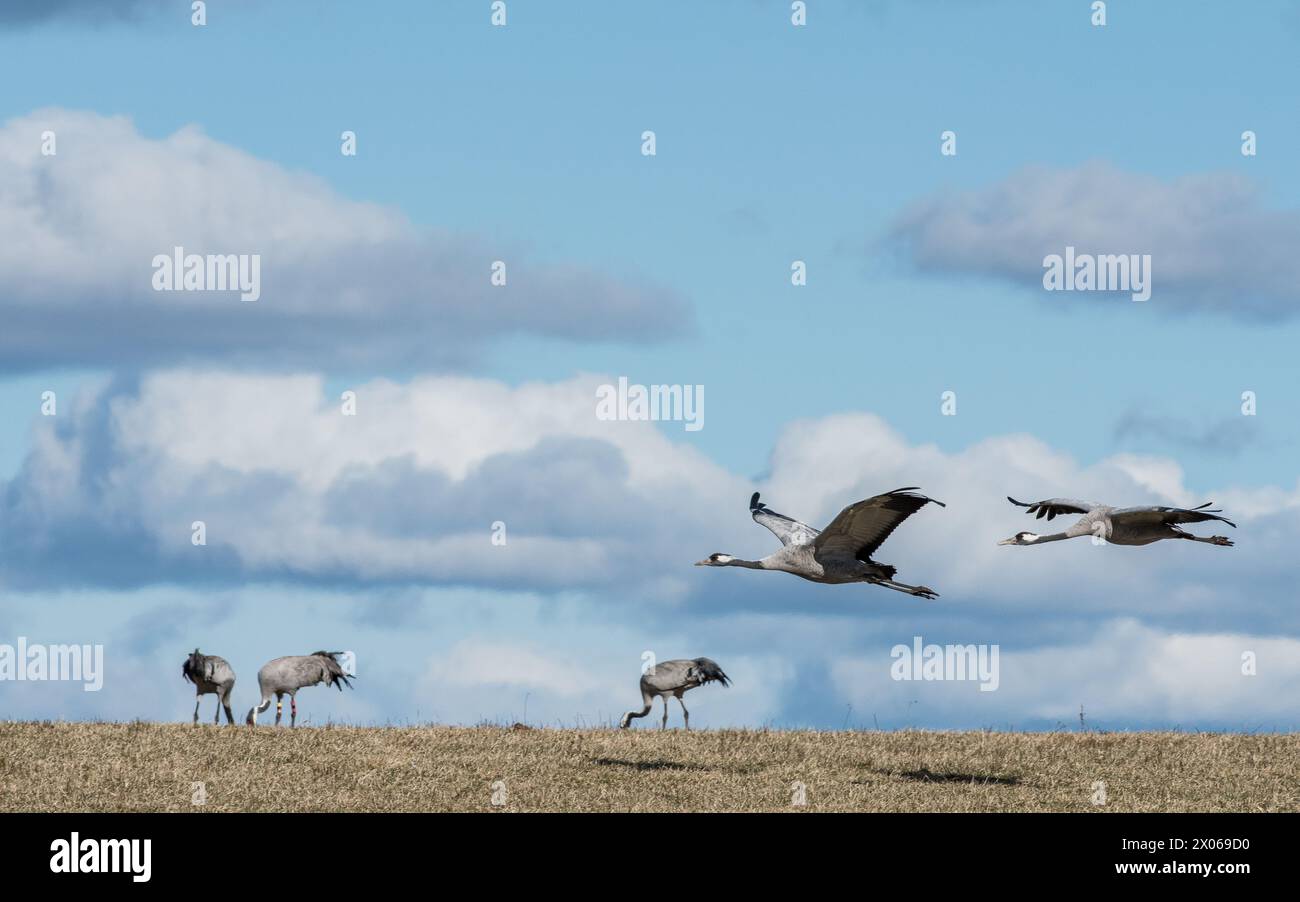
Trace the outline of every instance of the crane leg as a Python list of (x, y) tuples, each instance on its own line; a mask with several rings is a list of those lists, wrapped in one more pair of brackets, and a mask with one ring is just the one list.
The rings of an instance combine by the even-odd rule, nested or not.
[(661, 729), (667, 729), (668, 713), (668, 695), (662, 696), (663, 702), (663, 715), (661, 725)]
[(276, 726), (280, 725), (282, 718), (282, 693), (276, 693), (276, 715), (275, 724)]
[(880, 586), (909, 594), (915, 596), (931, 599), (938, 597), (938, 593), (928, 587), (905, 584), (891, 579), (874, 579), (869, 581)]
[(222, 698), (220, 693), (216, 693), (217, 703), (214, 713), (214, 725), (219, 726), (222, 703)]
[(679, 695), (677, 698), (682, 709), (684, 717), (685, 729), (689, 731), (689, 712), (684, 704), (683, 697)]
[(290, 694), (291, 706), (291, 727), (296, 726), (296, 696)]
[(1185, 534), (1180, 537), (1198, 542), (1202, 542), (1225, 547), (1232, 547), (1235, 543), (1230, 539), (1223, 536), (1216, 536), (1204, 537)]
[(234, 725), (233, 715), (230, 704), (230, 691), (228, 688), (221, 700), (227, 719), (228, 725)]

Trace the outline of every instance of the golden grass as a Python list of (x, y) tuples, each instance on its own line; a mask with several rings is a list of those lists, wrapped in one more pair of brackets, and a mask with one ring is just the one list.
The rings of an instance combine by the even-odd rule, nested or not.
[[(599, 730), (418, 727), (235, 728), (171, 724), (0, 723), (0, 810), (9, 811), (880, 811), (1300, 811), (1300, 736), (1293, 734), (890, 732)], [(1094, 785), (1105, 782), (1106, 804), (1093, 805)], [(206, 804), (193, 805), (195, 782), (204, 785)], [(807, 804), (793, 804), (800, 783)]]

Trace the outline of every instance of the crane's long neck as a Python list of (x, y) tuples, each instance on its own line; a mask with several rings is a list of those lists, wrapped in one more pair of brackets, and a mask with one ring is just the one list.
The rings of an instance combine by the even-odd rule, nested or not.
[(750, 569), (768, 569), (764, 561), (753, 561), (733, 558), (725, 562), (725, 566), (729, 566), (742, 567)]
[(1046, 542), (1058, 541), (1067, 539), (1072, 537), (1066, 532), (1062, 532), (1054, 534), (1039, 536), (1031, 543), (1034, 544), (1040, 544)]

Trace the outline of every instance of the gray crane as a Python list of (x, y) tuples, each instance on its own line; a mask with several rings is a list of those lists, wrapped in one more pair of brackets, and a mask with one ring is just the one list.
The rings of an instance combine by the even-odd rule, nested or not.
[(287, 656), (274, 659), (263, 666), (257, 674), (261, 696), (260, 704), (250, 709), (246, 718), (246, 724), (256, 727), (256, 715), (268, 710), (273, 694), (276, 701), (276, 725), (280, 725), (282, 714), (282, 697), (287, 694), (291, 700), (291, 728), (296, 724), (296, 694), (299, 689), (323, 683), (335, 686), (341, 693), (343, 685), (351, 686), (349, 680), (355, 678), (346, 674), (337, 659), (343, 652), (318, 651), (306, 656)]
[(628, 728), (632, 719), (646, 716), (651, 710), (653, 699), (657, 696), (663, 699), (663, 710), (662, 728), (667, 728), (669, 695), (676, 697), (681, 705), (685, 722), (685, 728), (689, 730), (689, 714), (681, 697), (686, 691), (709, 682), (718, 681), (725, 687), (730, 686), (730, 680), (717, 663), (708, 658), (702, 657), (694, 659), (678, 659), (661, 662), (651, 667), (641, 676), (640, 687), (644, 705), (643, 710), (626, 712), (620, 722), (620, 728)]
[(936, 599), (937, 593), (924, 586), (912, 586), (895, 581), (896, 567), (871, 560), (871, 556), (904, 520), (931, 502), (943, 507), (943, 503), (913, 492), (918, 487), (905, 487), (857, 502), (843, 509), (825, 529), (820, 531), (768, 508), (760, 502), (758, 491), (751, 497), (750, 508), (753, 519), (773, 532), (782, 543), (782, 549), (760, 560), (750, 561), (719, 553), (697, 562), (696, 566), (728, 566), (787, 572), (814, 582), (833, 584), (865, 582), (925, 598)]
[(1008, 501), (1040, 519), (1053, 520), (1057, 515), (1080, 514), (1081, 518), (1063, 532), (1046, 535), (1023, 531), (997, 544), (1002, 545), (1033, 545), (1085, 536), (1095, 536), (1115, 545), (1141, 546), (1165, 539), (1183, 539), (1227, 547), (1233, 546), (1235, 542), (1223, 536), (1198, 537), (1179, 528), (1183, 524), (1212, 521), (1224, 522), (1236, 529), (1236, 524), (1220, 515), (1220, 509), (1209, 509), (1211, 502), (1189, 509), (1157, 506), (1118, 508), (1098, 503), (1056, 498), (1029, 503), (1020, 502), (1008, 496)]
[(216, 694), (218, 703), (214, 715), (214, 725), (218, 725), (223, 706), (226, 714), (228, 725), (234, 724), (230, 703), (230, 696), (236, 680), (234, 671), (224, 658), (214, 655), (203, 655), (197, 647), (183, 663), (182, 670), (183, 679), (194, 684), (196, 691), (196, 703), (193, 719), (194, 724), (198, 723), (201, 697), (206, 694)]

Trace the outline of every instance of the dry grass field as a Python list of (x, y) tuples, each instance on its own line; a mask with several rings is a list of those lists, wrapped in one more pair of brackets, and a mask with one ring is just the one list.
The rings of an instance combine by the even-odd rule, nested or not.
[[(0, 810), (11, 811), (909, 811), (1300, 811), (1300, 737), (1294, 734), (883, 732), (585, 730), (478, 727), (256, 729), (168, 724), (0, 723)], [(1094, 783), (1105, 781), (1105, 805), (1093, 805)], [(207, 801), (194, 805), (194, 783), (202, 783)], [(792, 804), (802, 783), (805, 805)]]

